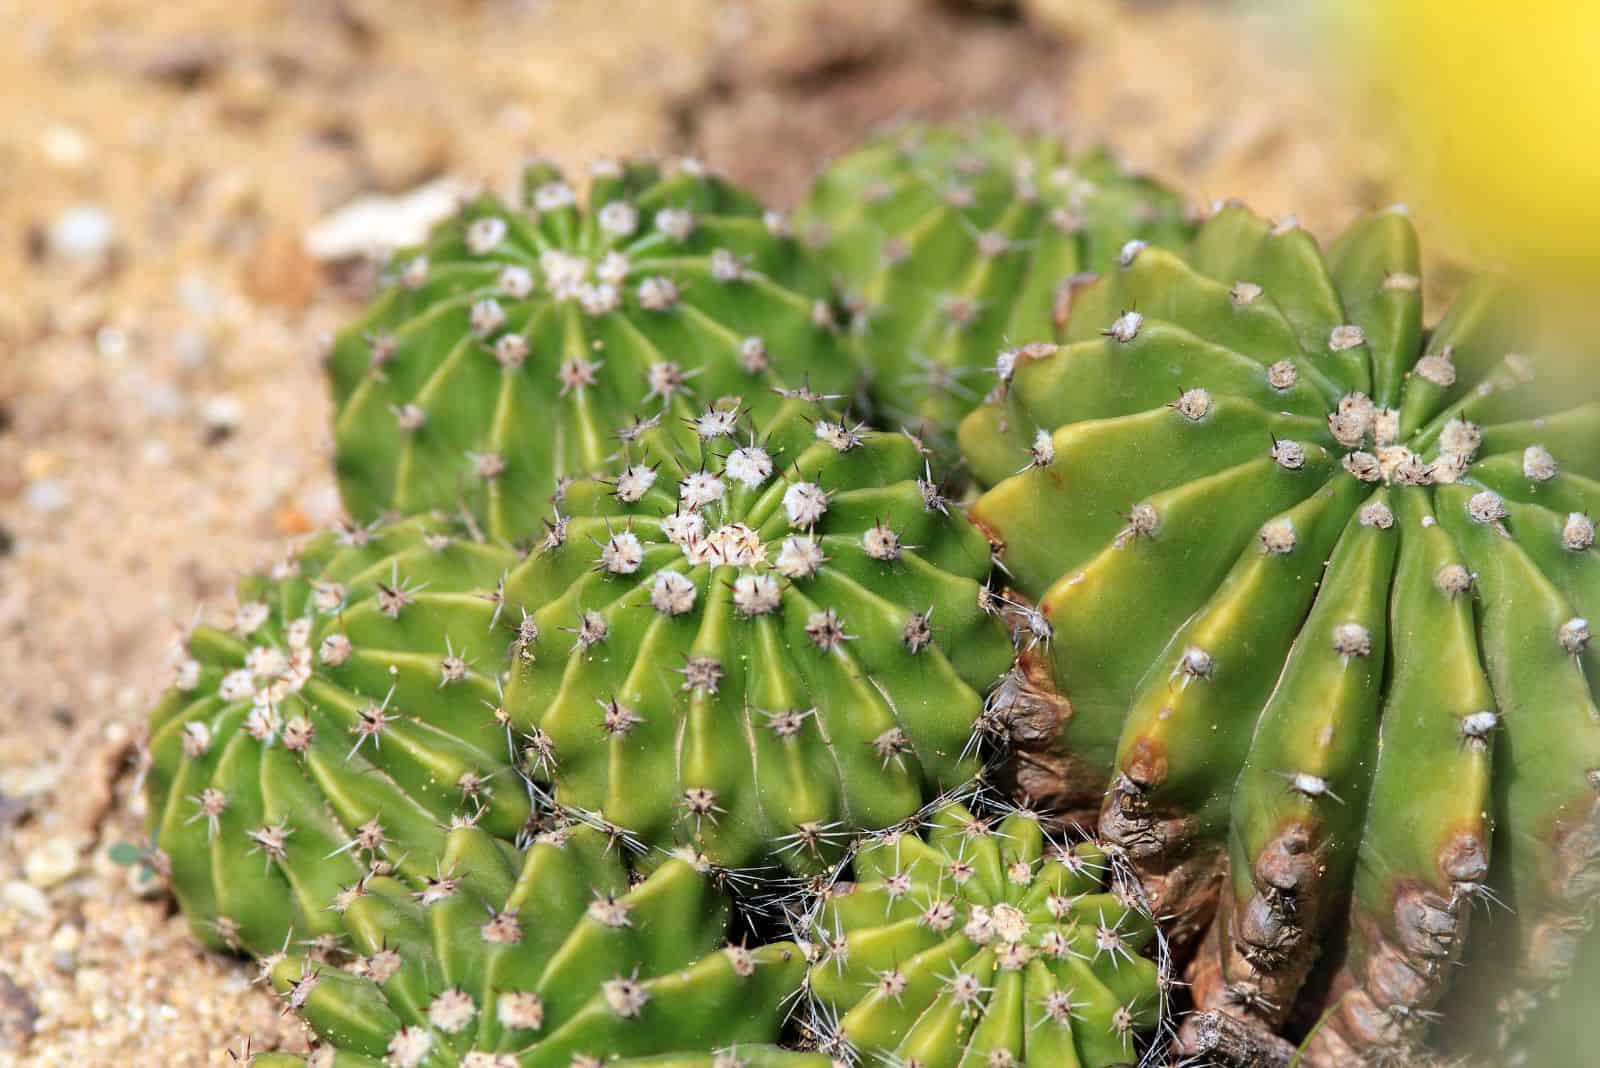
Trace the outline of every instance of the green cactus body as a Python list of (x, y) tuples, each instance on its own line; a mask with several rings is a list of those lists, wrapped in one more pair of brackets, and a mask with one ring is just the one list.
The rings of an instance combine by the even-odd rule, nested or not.
[[(781, 942), (748, 949), (728, 944), (729, 908), (709, 867), (692, 857), (676, 856), (632, 884), (618, 843), (603, 831), (577, 825), (542, 832), (522, 857), (478, 827), (450, 831), (441, 867), (418, 889), (387, 875), (369, 874), (344, 889), (332, 908), (340, 926), (339, 952), (352, 955), (344, 968), (293, 953), (273, 955), (262, 965), (285, 1000), (337, 1054), (334, 1064), (421, 1068), (563, 1068), (641, 1057), (640, 1064), (695, 1064), (712, 1061), (714, 1051), (776, 1041), (806, 967), (798, 946)], [(795, 1059), (774, 1050), (752, 1049), (750, 1065), (788, 1065)]]
[(854, 881), (833, 884), (812, 920), (814, 945), (809, 984), (816, 1012), (812, 1028), (835, 1055), (940, 1068), (1026, 1064), (1095, 1068), (1137, 1061), (1140, 1038), (1155, 1028), (1162, 1003), (1158, 968), (1139, 953), (1154, 941), (1154, 925), (1124, 898), (1105, 889), (1110, 860), (1092, 843), (1068, 848), (1047, 841), (1034, 814), (1019, 811), (1000, 818), (979, 818), (958, 802), (945, 802), (928, 814), (924, 826), (868, 838), (852, 857)]
[(600, 471), (616, 449), (615, 431), (647, 415), (681, 417), (727, 393), (742, 393), (762, 412), (772, 402), (766, 386), (808, 382), (823, 393), (849, 393), (858, 375), (848, 342), (836, 325), (825, 272), (785, 230), (785, 222), (741, 192), (687, 160), (671, 177), (644, 163), (596, 166), (585, 205), (552, 167), (536, 163), (523, 176), (525, 206), (518, 210), (487, 194), (472, 201), (421, 248), (401, 256), (385, 290), (364, 317), (338, 337), (327, 364), (336, 406), (336, 464), (345, 505), (358, 519), (465, 505), (494, 537), (513, 539), (534, 533), (560, 480)]
[(1057, 337), (1074, 290), (1089, 272), (1104, 270), (1146, 241), (1175, 246), (1190, 232), (1179, 197), (1152, 182), (1129, 175), (1103, 151), (1070, 157), (1056, 140), (1020, 137), (995, 124), (964, 129), (912, 127), (878, 139), (836, 161), (818, 180), (796, 225), (838, 275), (855, 304), (875, 404), (887, 422), (905, 426), (938, 447), (952, 446), (955, 426), (982, 398), (995, 351), (1015, 338), (1042, 340)]
[[(1600, 405), (1572, 405), (1534, 360), (1508, 353), (1523, 331), (1506, 290), (1470, 286), (1434, 331), (1423, 331), (1417, 241), (1404, 214), (1389, 211), (1360, 221), (1324, 255), (1306, 232), (1223, 205), (1181, 256), (1151, 247), (1076, 295), (1062, 343), (1032, 346), (1001, 364), (1002, 387), (961, 425), (962, 450), (985, 491), (971, 513), (1001, 544), (1033, 645), (998, 696), (1026, 753), (1018, 776), (1026, 791), (1089, 822), (1129, 857), (1180, 945), (1204, 941), (1190, 974), (1198, 1001), (1277, 1029), (1305, 986), (1331, 986), (1337, 1009), (1314, 1041), (1311, 1064), (1348, 1064), (1404, 1047), (1421, 1033), (1460, 956), (1468, 916), (1488, 884), (1516, 910), (1476, 941), (1488, 961), (1472, 978), (1504, 996), (1510, 975), (1525, 995), (1562, 975), (1597, 885), (1600, 738), (1587, 619), (1600, 609), (1600, 567), (1591, 548), (1600, 483)], [(1331, 937), (1343, 956), (1319, 964), (1320, 944)]]
[(266, 953), (280, 948), (287, 938), (312, 939), (336, 932), (336, 919), (326, 908), (336, 892), (377, 862), (415, 880), (436, 872), (451, 821), (468, 819), (510, 842), (531, 816), (529, 794), (513, 765), (509, 729), (492, 715), (508, 639), (491, 628), (497, 605), (482, 597), (517, 560), (515, 554), (458, 537), (452, 525), (421, 518), (320, 537), (270, 575), (243, 581), (232, 629), (198, 626), (190, 633), (175, 685), (153, 713), (146, 788), (155, 865), (163, 870), (200, 938), (209, 945)]
[[(732, 1045), (712, 1051), (608, 1058), (604, 1063), (611, 1068), (832, 1068), (833, 1062), (823, 1055), (785, 1049), (765, 1044)], [(259, 1054), (247, 1063), (247, 1068), (392, 1068), (385, 1060), (324, 1047), (308, 1059), (286, 1054)], [(483, 1068), (494, 1068), (496, 1061), (479, 1061)], [(470, 1068), (467, 1061), (462, 1060), (462, 1068)]]
[(557, 798), (660, 847), (687, 842), (729, 868), (779, 861), (794, 870), (818, 870), (837, 860), (853, 833), (904, 821), (941, 789), (966, 781), (977, 769), (973, 730), (982, 717), (985, 691), (1011, 661), (1011, 643), (985, 583), (991, 565), (989, 542), (925, 477), (925, 460), (911, 439), (835, 422), (812, 398), (790, 395), (770, 419), (757, 419), (735, 399), (708, 407), (686, 423), (659, 421), (630, 430), (611, 476), (567, 486), (541, 544), (504, 582), (504, 604), (526, 612), (518, 660), (507, 685), (505, 708), (528, 737), (535, 772), (554, 784)]

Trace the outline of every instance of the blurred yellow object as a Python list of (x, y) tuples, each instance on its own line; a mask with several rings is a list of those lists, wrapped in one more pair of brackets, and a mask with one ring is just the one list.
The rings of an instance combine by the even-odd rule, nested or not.
[(1600, 0), (1330, 0), (1366, 62), (1355, 72), (1364, 87), (1374, 92), (1381, 119), (1393, 132), (1394, 166), (1403, 183), (1414, 188), (1429, 217), (1457, 233), (1470, 257), (1482, 263), (1499, 263), (1584, 283), (1600, 279)]

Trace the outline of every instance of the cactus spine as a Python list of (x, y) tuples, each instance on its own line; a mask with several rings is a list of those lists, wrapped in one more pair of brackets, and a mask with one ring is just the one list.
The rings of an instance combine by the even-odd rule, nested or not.
[(444, 854), (448, 825), (472, 821), (508, 842), (516, 838), (533, 811), (504, 723), (497, 720), (495, 674), (508, 642), (492, 628), (497, 606), (485, 597), (517, 556), (461, 536), (454, 526), (424, 517), (322, 536), (267, 575), (243, 581), (232, 628), (196, 627), (190, 634), (171, 690), (153, 713), (146, 788), (156, 867), (163, 869), (199, 937), (210, 946), (264, 953), (279, 949), (287, 938), (316, 939), (337, 930), (328, 906), (339, 889), (376, 863), (416, 880), (434, 873)]
[(560, 481), (599, 472), (615, 448), (614, 432), (642, 416), (681, 417), (727, 393), (746, 393), (759, 411), (767, 410), (769, 386), (809, 382), (823, 393), (849, 393), (857, 377), (854, 358), (838, 327), (825, 274), (787, 233), (784, 220), (691, 160), (668, 177), (648, 163), (596, 165), (585, 204), (552, 166), (534, 163), (523, 176), (524, 204), (516, 210), (490, 194), (474, 199), (423, 246), (397, 258), (386, 290), (364, 317), (338, 338), (327, 363), (335, 405), (336, 464), (345, 505), (357, 519), (465, 505), (492, 536), (509, 540), (534, 533)]
[[(1532, 991), (1558, 977), (1594, 894), (1600, 754), (1586, 621), (1595, 609), (1593, 535), (1600, 405), (1561, 408), (1535, 359), (1508, 352), (1519, 336), (1506, 292), (1486, 283), (1468, 289), (1434, 331), (1423, 330), (1416, 237), (1402, 213), (1363, 219), (1324, 255), (1306, 232), (1222, 205), (1183, 256), (1148, 247), (1077, 295), (1062, 345), (1034, 345), (1001, 365), (1001, 388), (961, 426), (962, 446), (985, 491), (972, 513), (1001, 543), (1035, 644), (1001, 695), (1020, 728), (1051, 740), (1018, 774), (1027, 791), (1092, 820), (1132, 861), (1179, 942), (1204, 941), (1190, 974), (1198, 1002), (1274, 1029), (1284, 1024), (1303, 988), (1330, 984), (1338, 1009), (1313, 1042), (1311, 1063), (1345, 1064), (1406, 1050), (1421, 1035), (1461, 953), (1469, 913), (1491, 884), (1518, 909), (1479, 940)], [(1348, 944), (1335, 960), (1318, 957), (1328, 936)]]
[(927, 477), (925, 462), (912, 440), (838, 421), (804, 392), (787, 397), (771, 419), (758, 419), (736, 398), (708, 406), (685, 425), (655, 421), (629, 431), (612, 475), (567, 486), (538, 549), (504, 583), (505, 604), (526, 613), (524, 641), (505, 693), (512, 722), (536, 739), (541, 756), (534, 773), (553, 783), (558, 799), (663, 847), (684, 841), (730, 868), (779, 860), (791, 869), (816, 871), (835, 861), (854, 832), (893, 825), (977, 770), (974, 731), (982, 716), (984, 691), (1010, 660), (1012, 647), (984, 582), (990, 568), (989, 543)]
[(838, 275), (852, 303), (876, 406), (886, 424), (903, 426), (941, 449), (952, 449), (956, 423), (981, 399), (994, 353), (1010, 338), (1056, 338), (1076, 284), (1147, 242), (1176, 245), (1189, 233), (1181, 200), (1155, 183), (1130, 175), (1104, 151), (1070, 157), (1056, 140), (1018, 136), (993, 123), (966, 128), (912, 126), (876, 139), (834, 162), (819, 179), (795, 225)]
[[(780, 942), (749, 949), (727, 943), (729, 909), (712, 870), (693, 856), (674, 857), (633, 885), (617, 842), (600, 830), (579, 825), (543, 831), (520, 858), (478, 827), (452, 830), (440, 869), (418, 889), (375, 871), (346, 887), (334, 904), (342, 935), (331, 955), (274, 954), (262, 963), (276, 990), (336, 1054), (335, 1064), (383, 1064), (393, 1068), (551, 1068), (608, 1063), (614, 1058), (652, 1058), (644, 1063), (699, 1063), (724, 1050), (716, 1065), (746, 1064), (743, 1046), (776, 1041), (805, 966), (797, 946)], [(789, 1064), (792, 1057), (756, 1046), (750, 1064)]]
[(919, 823), (866, 839), (852, 857), (854, 881), (830, 885), (811, 923), (814, 959), (808, 978), (814, 1006), (812, 1029), (835, 1056), (952, 1068), (958, 1065), (1065, 1065), (1098, 1068), (1136, 1061), (1138, 1040), (1156, 1025), (1162, 996), (1157, 966), (1140, 954), (1154, 939), (1154, 926), (1127, 898), (1105, 890), (1111, 860), (1094, 844), (1064, 845), (1047, 841), (1037, 817), (1028, 811), (981, 818), (959, 802), (937, 804)]

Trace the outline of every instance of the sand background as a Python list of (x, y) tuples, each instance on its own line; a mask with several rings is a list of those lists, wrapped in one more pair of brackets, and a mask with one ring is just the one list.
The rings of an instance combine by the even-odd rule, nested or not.
[(1208, 3), (1047, 0), (975, 10), (927, 0), (576, 0), (541, 2), (438, 0), (0, 0), (0, 1065), (150, 1068), (227, 1064), (246, 1034), (261, 1048), (304, 1049), (304, 1037), (239, 963), (198, 952), (159, 891), (107, 855), (114, 844), (140, 840), (143, 815), (130, 773), (145, 711), (164, 683), (172, 640), (197, 612), (226, 613), (232, 576), (282, 555), (290, 539), (337, 519), (318, 355), (366, 294), (373, 272), (360, 256), (311, 257), (304, 242), (360, 198), (402, 195), (441, 181), (509, 182), (517, 161), (536, 151), (577, 167), (601, 155), (692, 152), (781, 204), (792, 204), (823, 160), (894, 118), (991, 114), (1062, 131), (1081, 145), (1108, 139), (1132, 162), (1204, 200), (1233, 195), (1272, 215), (1294, 212), (1319, 235), (1391, 197), (1382, 153), (1346, 125), (1326, 88), (1310, 75), (1327, 42), (1251, 9)]

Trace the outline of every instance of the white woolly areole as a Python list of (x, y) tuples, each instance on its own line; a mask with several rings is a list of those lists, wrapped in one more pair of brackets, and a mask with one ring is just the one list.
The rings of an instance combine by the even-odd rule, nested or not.
[(791, 536), (784, 539), (774, 566), (779, 574), (792, 580), (812, 577), (820, 570), (824, 562), (824, 555), (815, 537)]
[(427, 1058), (432, 1046), (432, 1038), (428, 1031), (416, 1026), (404, 1026), (393, 1035), (388, 1043), (386, 1060), (395, 1068), (418, 1068)]
[(537, 1030), (541, 1028), (544, 1020), (544, 1007), (541, 999), (535, 994), (528, 992), (509, 992), (500, 994), (497, 1005), (497, 1015), (501, 1024), (511, 1030)]
[(1250, 282), (1241, 280), (1234, 283), (1230, 290), (1230, 300), (1236, 306), (1248, 306), (1254, 303), (1261, 295), (1263, 291), (1260, 285)]
[(437, 995), (428, 1006), (427, 1014), (430, 1024), (439, 1030), (449, 1034), (459, 1033), (466, 1028), (476, 1014), (476, 1006), (470, 996), (460, 988), (452, 988), (444, 991)]
[(1268, 369), (1268, 383), (1274, 390), (1285, 391), (1294, 387), (1298, 380), (1298, 370), (1290, 360), (1280, 360), (1271, 365)]
[(527, 268), (519, 265), (512, 265), (503, 269), (498, 277), (497, 286), (503, 294), (514, 299), (523, 299), (531, 294), (534, 284), (533, 276)]
[(1523, 451), (1522, 468), (1525, 477), (1537, 482), (1549, 481), (1559, 472), (1558, 464), (1554, 456), (1542, 445), (1530, 445)]
[(1371, 654), (1372, 644), (1370, 633), (1366, 627), (1356, 622), (1346, 622), (1334, 627), (1332, 642), (1335, 652), (1344, 657), (1363, 657)]
[(1470, 517), (1475, 521), (1482, 524), (1496, 523), (1506, 518), (1509, 513), (1502, 498), (1492, 491), (1484, 490), (1472, 495), (1467, 504), (1467, 510)]
[(642, 564), (643, 548), (638, 537), (630, 531), (623, 531), (612, 535), (602, 547), (600, 561), (605, 570), (614, 574), (633, 574)]
[(1275, 555), (1283, 555), (1292, 552), (1297, 544), (1297, 533), (1293, 524), (1288, 518), (1272, 520), (1264, 525), (1259, 532), (1259, 540), (1265, 552)]
[(603, 206), (598, 213), (598, 222), (603, 232), (614, 237), (623, 238), (630, 236), (636, 231), (638, 224), (638, 212), (634, 206), (624, 201), (612, 201)]
[(675, 305), (679, 298), (678, 288), (672, 280), (661, 275), (642, 280), (638, 288), (638, 297), (641, 304), (647, 311), (666, 311)]
[(1114, 320), (1110, 327), (1106, 332), (1107, 336), (1120, 343), (1129, 343), (1137, 337), (1145, 318), (1136, 311), (1127, 311)]
[(729, 455), (724, 466), (725, 475), (747, 488), (759, 487), (773, 473), (773, 462), (766, 450), (757, 446), (746, 446), (734, 450)]
[(695, 220), (693, 214), (685, 208), (663, 208), (657, 212), (654, 220), (656, 229), (674, 240), (683, 241), (691, 235), (695, 228)]
[(680, 546), (685, 546), (702, 537), (705, 531), (705, 522), (703, 517), (695, 512), (676, 512), (665, 517), (661, 520), (663, 532), (670, 541)]
[(652, 606), (660, 613), (670, 616), (684, 615), (693, 608), (698, 592), (690, 580), (677, 571), (668, 569), (657, 572), (653, 579), (650, 598)]
[(548, 212), (560, 210), (575, 205), (577, 200), (576, 194), (572, 187), (563, 182), (553, 181), (540, 186), (534, 193), (534, 206), (538, 212)]
[(724, 436), (731, 436), (737, 428), (738, 410), (731, 408), (710, 408), (696, 417), (694, 424), (697, 435), (701, 438), (708, 440)]
[(625, 503), (635, 503), (641, 499), (654, 484), (657, 478), (657, 472), (650, 467), (642, 464), (635, 464), (624, 469), (617, 479), (615, 493), (618, 499)]
[(595, 268), (595, 276), (600, 282), (613, 286), (620, 286), (626, 279), (631, 269), (628, 259), (621, 252), (611, 251), (601, 257)]
[(901, 554), (902, 548), (899, 536), (892, 530), (885, 526), (878, 524), (864, 532), (862, 539), (862, 546), (867, 555), (873, 559), (886, 562), (896, 560)]
[(690, 474), (679, 483), (679, 499), (682, 505), (692, 511), (723, 500), (726, 493), (726, 485), (720, 477), (709, 472), (699, 471)]
[(1329, 350), (1336, 352), (1345, 351), (1359, 346), (1365, 343), (1365, 333), (1359, 325), (1348, 324), (1335, 327), (1330, 333)]
[(1578, 552), (1586, 551), (1594, 545), (1596, 534), (1595, 523), (1584, 513), (1574, 512), (1568, 515), (1562, 530), (1562, 546), (1569, 551)]
[(1029, 449), (1031, 463), (1035, 466), (1047, 466), (1055, 461), (1056, 451), (1052, 434), (1047, 430), (1042, 428), (1036, 431), (1033, 442)]
[(764, 615), (775, 611), (781, 603), (781, 588), (777, 580), (769, 574), (742, 574), (735, 580), (732, 597), (736, 609), (746, 616)]
[(826, 513), (828, 506), (828, 495), (816, 484), (809, 482), (795, 482), (787, 488), (781, 501), (791, 527), (808, 528), (816, 524)]
[(485, 337), (497, 330), (505, 323), (506, 315), (500, 303), (493, 298), (485, 298), (472, 305), (469, 316), (472, 332), (479, 337)]
[(465, 243), (469, 252), (473, 255), (485, 255), (499, 246), (507, 234), (508, 227), (503, 219), (496, 217), (484, 217), (476, 220), (469, 225), (465, 233)]

